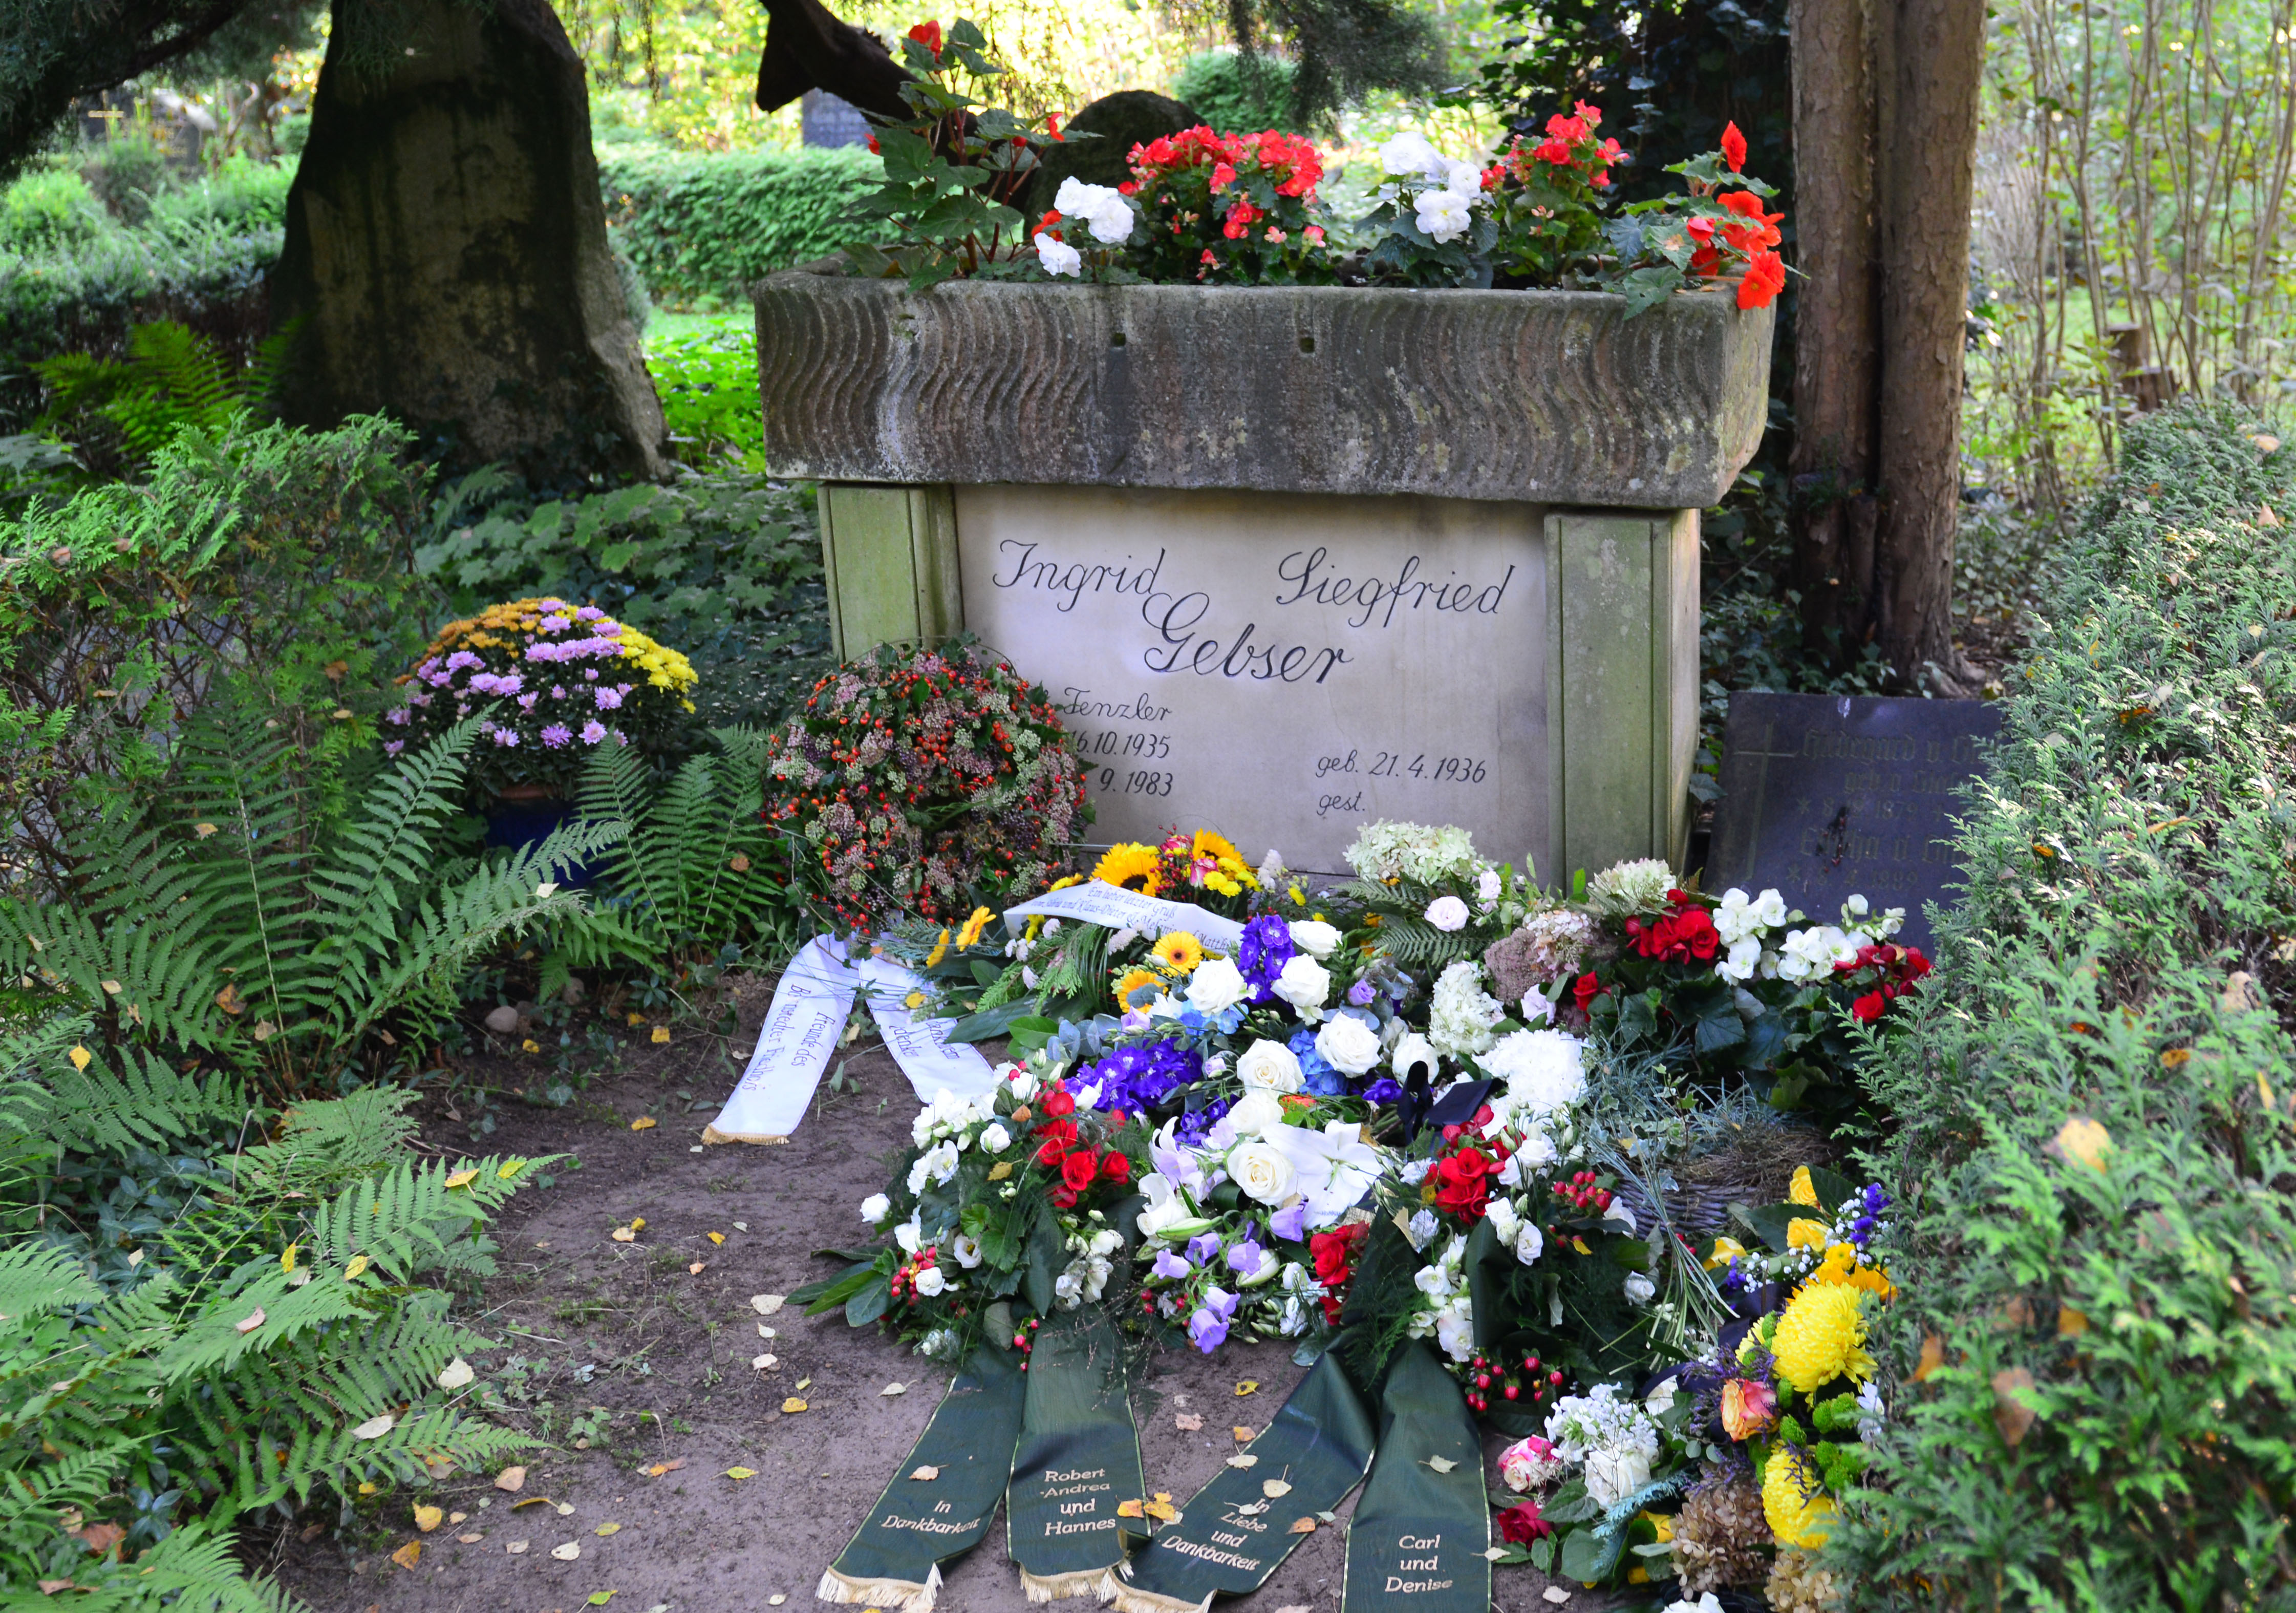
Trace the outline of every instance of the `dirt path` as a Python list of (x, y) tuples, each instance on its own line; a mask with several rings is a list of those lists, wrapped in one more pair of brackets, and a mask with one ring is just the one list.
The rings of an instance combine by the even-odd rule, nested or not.
[[(508, 1420), (553, 1442), (529, 1456), (523, 1490), (502, 1493), (488, 1474), (450, 1474), (428, 1491), (365, 1497), (340, 1527), (308, 1518), (257, 1545), (316, 1613), (571, 1613), (608, 1595), (617, 1613), (714, 1613), (815, 1607), (814, 1587), (931, 1416), (947, 1376), (873, 1329), (849, 1329), (841, 1316), (757, 1315), (750, 1296), (786, 1292), (835, 1268), (810, 1252), (861, 1240), (858, 1200), (883, 1186), (887, 1156), (904, 1145), (916, 1102), (903, 1075), (882, 1050), (860, 1051), (845, 1065), (859, 1090), (826, 1099), (783, 1148), (700, 1147), (700, 1132), (733, 1082), (715, 1045), (695, 1036), (661, 1049), (633, 1042), (626, 1072), (595, 1084), (568, 1109), (510, 1108), (477, 1150), (573, 1155), (517, 1199), (498, 1229), (500, 1275), (487, 1284), (471, 1324), (504, 1346), (479, 1364), (512, 1408)], [(1135, 1405), (1149, 1484), (1184, 1502), (1233, 1452), (1232, 1425), (1262, 1426), (1300, 1376), (1288, 1346), (1231, 1346), (1210, 1362), (1191, 1350), (1153, 1352), (1136, 1378)], [(1328, 1527), (1305, 1541), (1260, 1592), (1233, 1605), (1248, 1613), (1337, 1609), (1344, 1558), (1341, 1531)], [(980, 1548), (944, 1569), (949, 1613), (1025, 1613), (1000, 1522)], [(1501, 1613), (1546, 1609), (1543, 1578), (1524, 1568), (1497, 1576)], [(470, 1152), (469, 1126), (439, 1112), (425, 1126), (432, 1147)], [(463, 1517), (421, 1535), (411, 1513), (419, 1501)], [(734, 1046), (746, 1050), (767, 995), (752, 988)], [(786, 1415), (779, 1408), (803, 1381), (807, 1411)], [(1204, 1432), (1180, 1432), (1179, 1411), (1203, 1412)], [(390, 1555), (417, 1540), (422, 1551), (411, 1569)], [(646, 1223), (632, 1243), (610, 1237), (637, 1216)], [(1570, 1600), (1572, 1613), (1600, 1604), (1583, 1591)], [(768, 1351), (781, 1362), (768, 1373), (750, 1364)], [(1240, 1400), (1234, 1385), (1249, 1378), (1262, 1387)]]

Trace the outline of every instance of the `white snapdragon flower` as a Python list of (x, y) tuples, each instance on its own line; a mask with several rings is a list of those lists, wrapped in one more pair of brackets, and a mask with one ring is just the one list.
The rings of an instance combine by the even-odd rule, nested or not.
[(1229, 959), (1215, 958), (1202, 961), (1189, 977), (1186, 993), (1189, 1003), (1202, 1014), (1212, 1016), (1244, 1000), (1250, 988), (1234, 962)]
[(1332, 975), (1320, 962), (1303, 953), (1287, 959), (1271, 988), (1275, 994), (1300, 1012), (1303, 1018), (1323, 1007), (1329, 996)]
[(1032, 238), (1041, 266), (1047, 274), (1055, 276), (1080, 276), (1082, 268), (1081, 253), (1048, 233), (1039, 232)]
[(1342, 933), (1333, 926), (1319, 920), (1290, 921), (1286, 926), (1292, 941), (1300, 951), (1319, 960), (1328, 959), (1343, 939)]
[(1260, 1090), (1280, 1094), (1299, 1092), (1305, 1082), (1298, 1058), (1284, 1043), (1264, 1038), (1253, 1043), (1237, 1062), (1237, 1074), (1247, 1090)]
[(1114, 188), (1088, 184), (1072, 176), (1065, 179), (1055, 194), (1053, 206), (1064, 216), (1082, 218), (1096, 240), (1105, 244), (1120, 244), (1128, 239), (1136, 220), (1129, 201)]

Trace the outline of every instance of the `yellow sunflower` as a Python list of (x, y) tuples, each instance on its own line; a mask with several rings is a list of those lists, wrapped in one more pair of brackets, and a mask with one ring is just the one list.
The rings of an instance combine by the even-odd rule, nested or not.
[(1103, 883), (1136, 890), (1152, 896), (1160, 893), (1160, 860), (1156, 848), (1136, 843), (1124, 843), (1111, 847), (1093, 870), (1091, 877)]
[(1204, 958), (1204, 950), (1200, 941), (1193, 934), (1185, 931), (1174, 931), (1163, 935), (1152, 949), (1152, 956), (1174, 975), (1184, 976), (1193, 972)]
[(1145, 987), (1160, 994), (1168, 983), (1163, 977), (1148, 969), (1135, 967), (1124, 973), (1116, 983), (1115, 992), (1120, 1006), (1126, 1008), (1146, 1006), (1145, 1001), (1136, 1005), (1132, 1000), (1134, 993)]

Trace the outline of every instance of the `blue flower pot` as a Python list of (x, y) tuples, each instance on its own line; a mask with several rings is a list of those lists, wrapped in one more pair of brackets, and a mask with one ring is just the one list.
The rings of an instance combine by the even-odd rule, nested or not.
[[(578, 808), (572, 801), (556, 797), (512, 798), (497, 796), (490, 802), (484, 814), (488, 827), (484, 843), (490, 847), (507, 847), (522, 850), (538, 844), (561, 825), (578, 819)], [(595, 876), (593, 868), (577, 863), (561, 873), (558, 882), (562, 888), (584, 889), (590, 886)]]

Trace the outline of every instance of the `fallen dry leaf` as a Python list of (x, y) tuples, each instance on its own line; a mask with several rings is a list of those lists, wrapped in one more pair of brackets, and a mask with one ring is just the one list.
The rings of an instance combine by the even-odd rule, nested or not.
[(787, 1598), (785, 1593), (777, 1593), (767, 1598), (769, 1606), (779, 1606), (785, 1602)]
[(991, 1182), (1004, 1180), (1013, 1174), (1013, 1166), (1009, 1160), (1000, 1160), (991, 1169), (987, 1178)]
[(2085, 1334), (2089, 1325), (2086, 1313), (2072, 1306), (2061, 1304), (2058, 1318), (2058, 1333), (2060, 1337), (2071, 1337)]
[(771, 1353), (765, 1353), (752, 1358), (752, 1367), (760, 1371), (771, 1371), (776, 1369), (779, 1363), (777, 1356)]
[(689, 1275), (699, 1275), (705, 1268), (706, 1263), (696, 1261), (689, 1264), (688, 1268)]
[(1226, 1465), (1242, 1469), (1249, 1469), (1256, 1465), (1259, 1458), (1248, 1453), (1233, 1455), (1226, 1459)]
[(714, 1245), (722, 1247), (726, 1240), (725, 1234), (715, 1231), (710, 1231), (706, 1235)]
[(654, 1128), (659, 1124), (655, 1118), (649, 1116), (642, 1116), (631, 1123), (629, 1129), (635, 1132)]
[(496, 1488), (505, 1492), (515, 1493), (522, 1489), (528, 1471), (524, 1466), (512, 1466), (505, 1469), (496, 1475), (493, 1482)]
[(756, 1325), (758, 1337), (765, 1339), (771, 1340), (777, 1337), (777, 1330), (770, 1326), (761, 1322)]
[(644, 1470), (648, 1477), (658, 1477), (682, 1468), (685, 1464), (684, 1459), (680, 1458), (655, 1464)]
[(1488, 1560), (1496, 1562), (1504, 1560), (1508, 1555), (1508, 1548), (1495, 1546), (1486, 1550), (1482, 1554)]
[(653, 1044), (668, 1044), (671, 1040), (671, 1034), (668, 1027), (658, 1025), (652, 1030), (651, 1040)]
[(1203, 1426), (1203, 1419), (1200, 1414), (1179, 1413), (1175, 1416), (1176, 1428), (1181, 1431), (1200, 1431)]
[(529, 1548), (530, 1542), (524, 1540), (506, 1542), (505, 1550), (507, 1554), (524, 1554)]
[(1154, 1499), (1143, 1503), (1143, 1510), (1145, 1514), (1168, 1523), (1178, 1523), (1183, 1515), (1170, 1504), (1168, 1497), (1160, 1495)]
[(450, 1391), (463, 1388), (473, 1381), (474, 1370), (467, 1361), (457, 1355), (440, 1371), (436, 1380), (440, 1387)]
[(479, 1173), (475, 1167), (456, 1170), (447, 1176), (445, 1185), (451, 1189), (468, 1186), (477, 1176)]
[(369, 1440), (379, 1438), (396, 1426), (396, 1415), (384, 1413), (362, 1423), (351, 1430), (354, 1439)]
[(893, 1382), (887, 1385), (881, 1392), (881, 1397), (889, 1397), (903, 1395), (907, 1392), (907, 1385), (898, 1382)]
[(1272, 1499), (1279, 1499), (1291, 1493), (1292, 1486), (1282, 1479), (1270, 1479), (1263, 1482), (1261, 1488), (1264, 1495)]
[(1447, 1474), (1455, 1469), (1458, 1464), (1451, 1460), (1438, 1456), (1432, 1456), (1427, 1460), (1426, 1465), (1439, 1474)]
[(812, 1380), (809, 1376), (800, 1379), (794, 1387), (796, 1391), (800, 1392), (808, 1387)]
[(2038, 1413), (2027, 1403), (2022, 1392), (2032, 1390), (2036, 1383), (2030, 1370), (2019, 1368), (2005, 1370), (1995, 1374), (1990, 1381), (1995, 1398), (1995, 1419), (2005, 1441), (2013, 1449), (2022, 1441)]
[(1570, 1600), (1571, 1592), (1558, 1586), (1549, 1585), (1543, 1592), (1543, 1600), (1558, 1606), (1567, 1603)]
[(1944, 1362), (1943, 1338), (1936, 1333), (1926, 1333), (1923, 1340), (1918, 1364), (1913, 1376), (1916, 1382), (1923, 1381), (1943, 1367)]
[(127, 1531), (123, 1526), (115, 1523), (101, 1522), (86, 1526), (75, 1532), (75, 1537), (80, 1539), (87, 1550), (100, 1556), (110, 1553), (124, 1539)]
[(592, 1533), (600, 1537), (607, 1537), (619, 1532), (622, 1526), (616, 1522), (610, 1521), (597, 1526)]
[(928, 1482), (937, 1479), (940, 1469), (937, 1465), (922, 1464), (910, 1473), (909, 1477), (912, 1480)]
[(737, 1481), (743, 1480), (755, 1476), (755, 1470), (745, 1467), (735, 1467), (726, 1470), (724, 1475)]
[(481, 1543), (485, 1537), (482, 1533), (464, 1533), (456, 1536), (457, 1543), (466, 1544)]
[(1248, 1427), (1239, 1425), (1232, 1427), (1232, 1436), (1237, 1444), (1248, 1443), (1254, 1436), (1254, 1430)]
[(455, 1511), (448, 1514), (447, 1521), (451, 1525), (459, 1525), (465, 1521), (469, 1514), (462, 1511)]
[(1234, 1394), (1236, 1397), (1244, 1397), (1258, 1392), (1260, 1386), (1257, 1380), (1245, 1379), (1239, 1382), (1234, 1386)]
[(551, 1503), (557, 1513), (562, 1516), (570, 1516), (577, 1510), (572, 1503), (558, 1502), (554, 1502)]
[(750, 1296), (750, 1304), (759, 1315), (769, 1316), (776, 1314), (785, 1303), (785, 1296), (778, 1294), (760, 1294)]
[(610, 1234), (611, 1239), (615, 1241), (628, 1243), (635, 1241), (636, 1234), (633, 1227), (626, 1225), (613, 1229)]
[(1275, 1609), (1274, 1613), (1311, 1613), (1310, 1608), (1305, 1604), (1293, 1604)]
[(1143, 1501), (1136, 1499), (1121, 1501), (1118, 1505), (1117, 1515), (1125, 1518), (1140, 1518), (1144, 1516)]
[(367, 1270), (371, 1263), (369, 1257), (363, 1254), (353, 1258), (347, 1265), (344, 1271), (345, 1280), (354, 1280)]
[(804, 1412), (808, 1409), (808, 1403), (800, 1397), (793, 1395), (785, 1398), (781, 1410), (786, 1414), (793, 1414)]
[(2075, 1115), (2065, 1122), (2045, 1149), (2070, 1163), (2077, 1163), (2101, 1171), (2105, 1169), (2104, 1157), (2113, 1146), (2110, 1133), (2103, 1125), (2087, 1116)]
[(552, 1549), (549, 1554), (554, 1559), (563, 1561), (578, 1560), (581, 1552), (578, 1542), (568, 1542)]
[(422, 1554), (421, 1542), (410, 1542), (390, 1554), (390, 1560), (403, 1568), (411, 1570), (416, 1567)]
[(541, 1505), (555, 1507), (555, 1503), (546, 1496), (528, 1497), (514, 1503), (511, 1510), (514, 1512), (530, 1505)]
[(77, 1070), (84, 1071), (92, 1060), (92, 1054), (83, 1046), (76, 1045), (70, 1051), (68, 1056)]
[(266, 1313), (261, 1306), (258, 1306), (250, 1314), (235, 1324), (235, 1330), (242, 1335), (252, 1331), (266, 1321)]
[(1318, 1527), (1315, 1518), (1311, 1516), (1303, 1516), (1296, 1520), (1289, 1528), (1288, 1533), (1298, 1535), (1312, 1535)]
[(418, 1530), (426, 1534), (435, 1531), (443, 1521), (443, 1510), (437, 1506), (418, 1504), (413, 1508), (413, 1516)]

